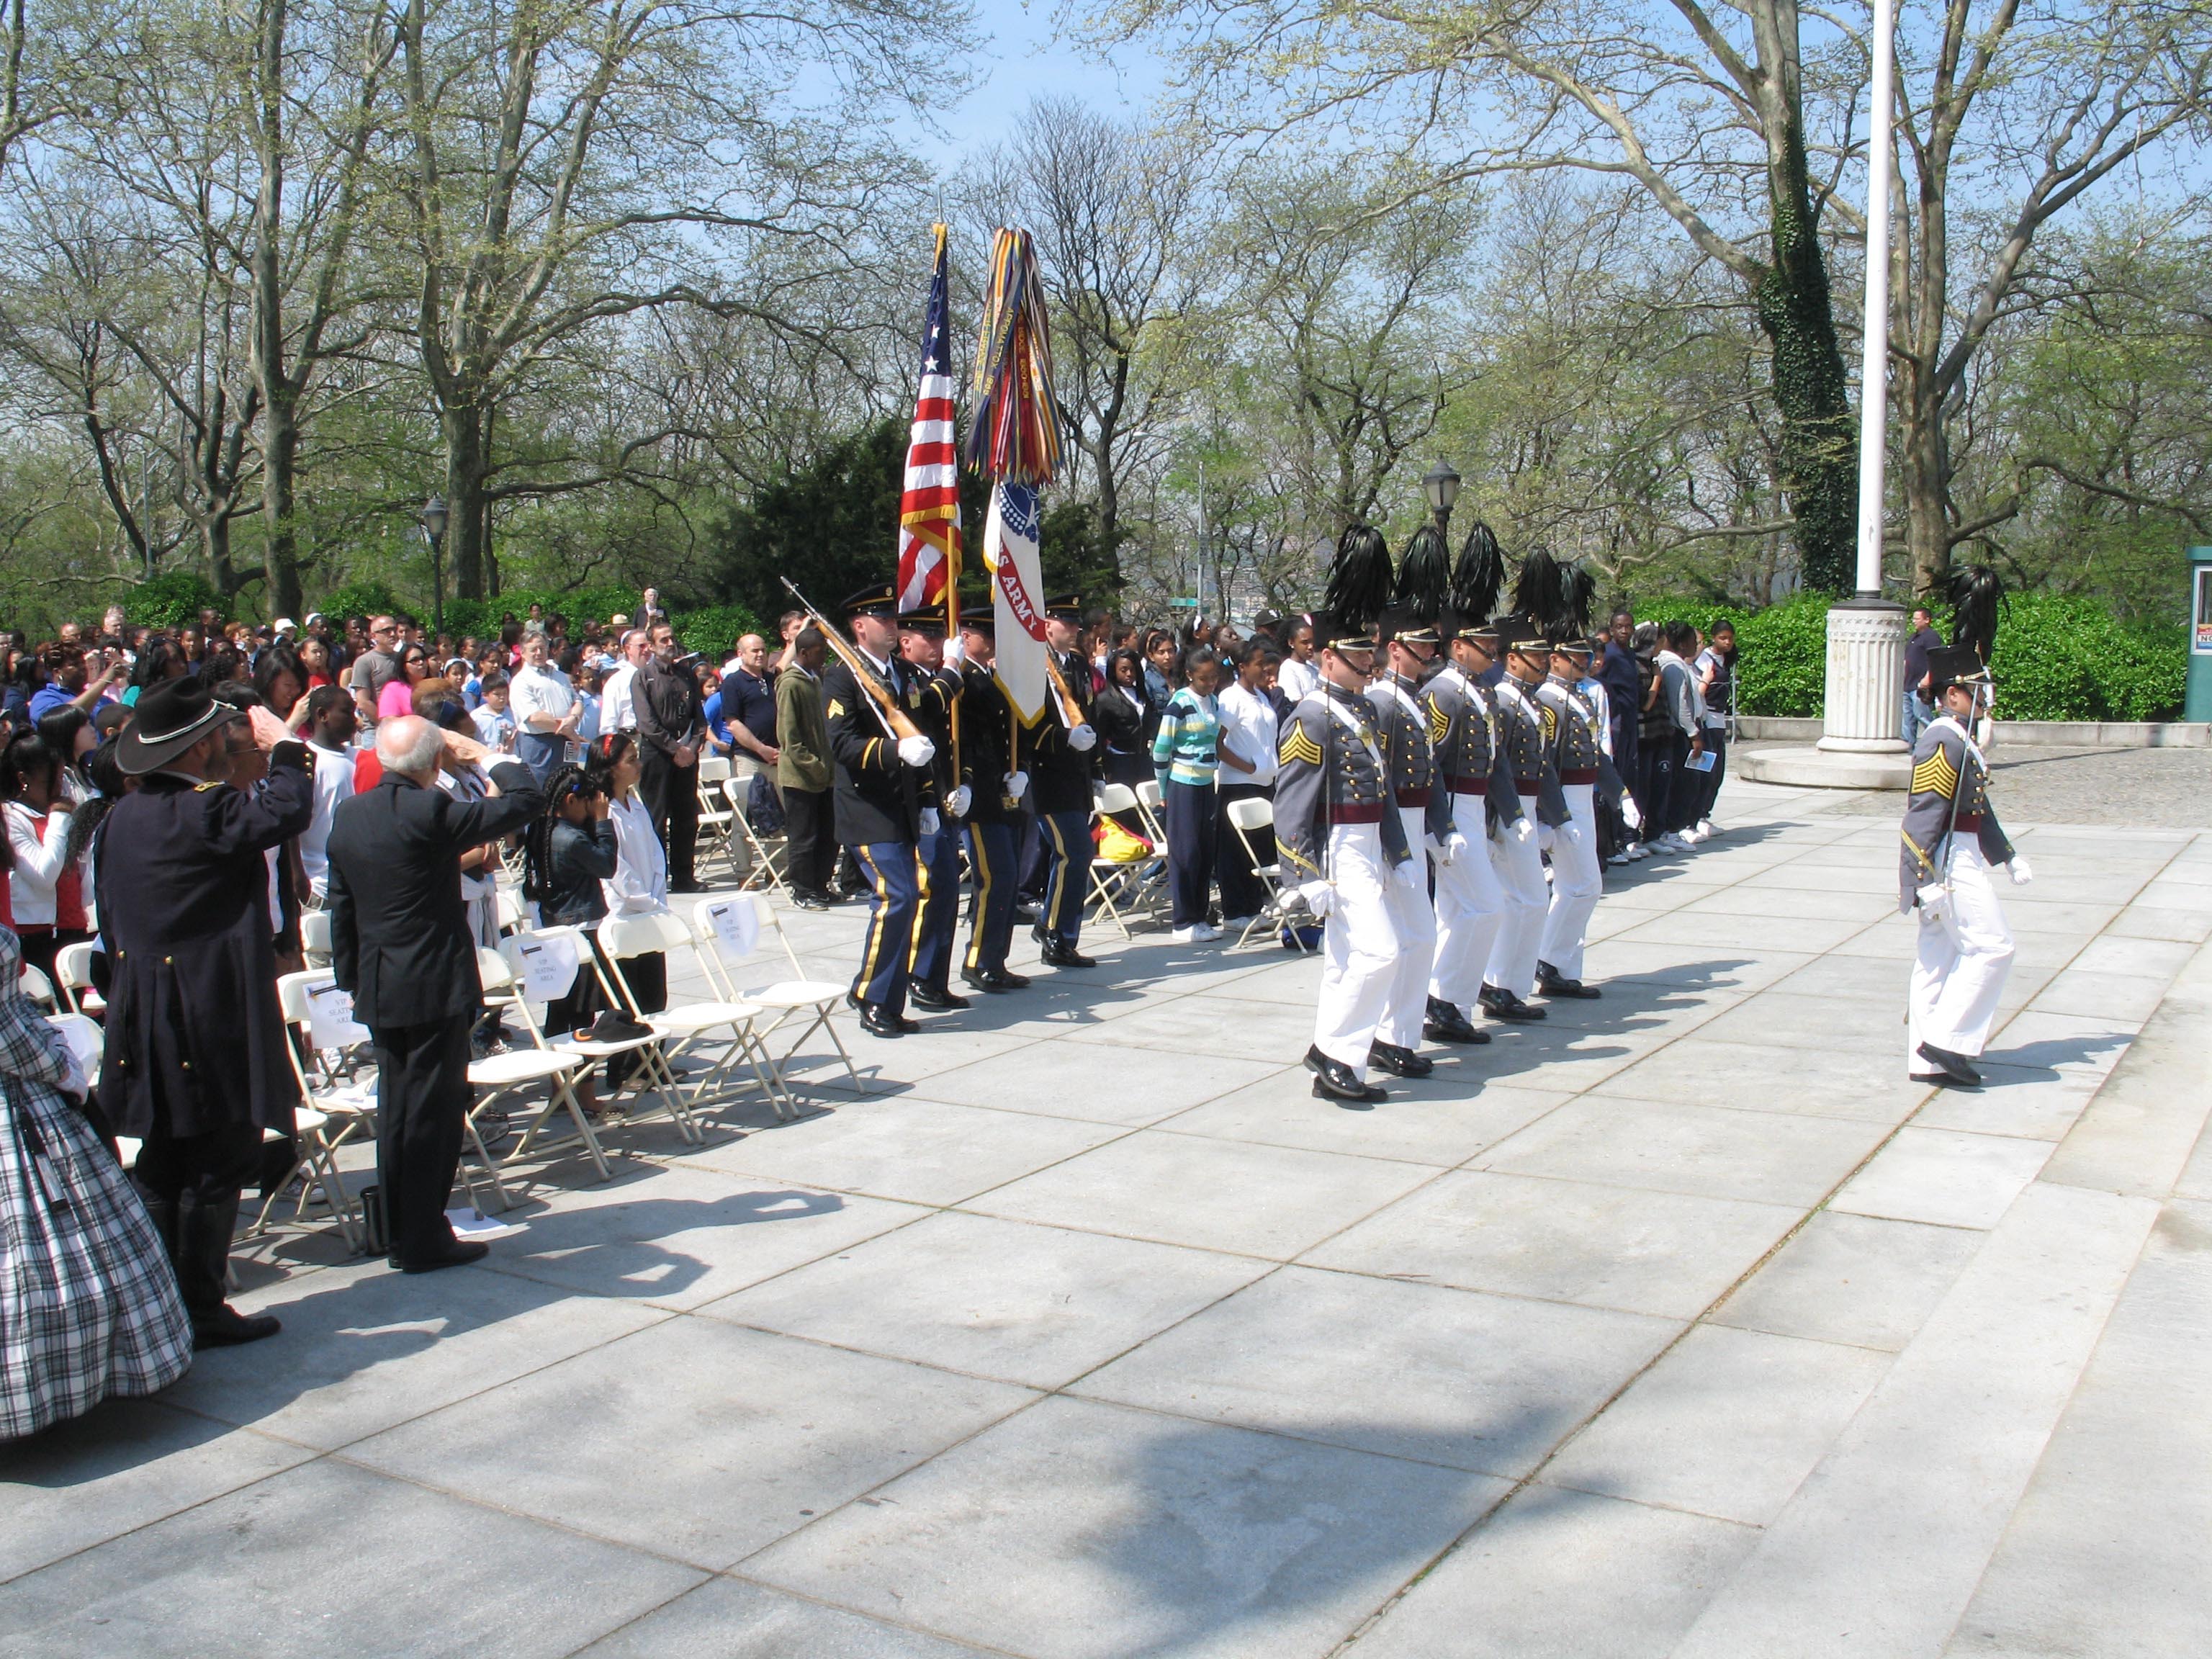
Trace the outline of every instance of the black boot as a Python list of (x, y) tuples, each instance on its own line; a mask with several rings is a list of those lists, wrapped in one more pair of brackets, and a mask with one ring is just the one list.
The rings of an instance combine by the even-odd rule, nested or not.
[(1073, 945), (1063, 945), (1048, 939), (1042, 948), (1041, 958), (1045, 965), (1059, 968), (1089, 968), (1096, 965), (1096, 960), (1081, 953)]
[(225, 1303), (229, 1254), (240, 1206), (237, 1192), (210, 1202), (187, 1195), (178, 1206), (179, 1276), (183, 1298), (192, 1322), (195, 1348), (240, 1345), (276, 1335), (282, 1327), (274, 1315), (240, 1315)]
[(1368, 1109), (1375, 1103), (1387, 1098), (1387, 1093), (1379, 1087), (1362, 1083), (1349, 1066), (1322, 1054), (1316, 1046), (1310, 1048), (1304, 1062), (1315, 1077), (1312, 1091), (1316, 1097), (1334, 1099), (1346, 1105), (1358, 1109)]
[(1589, 986), (1578, 980), (1565, 978), (1549, 964), (1539, 963), (1536, 992), (1548, 999), (1596, 1000), (1602, 994), (1599, 988)]
[(1485, 984), (1477, 1000), (1491, 1018), (1517, 1023), (1540, 1021), (1547, 1018), (1546, 1011), (1528, 1005), (1514, 994), (1498, 987)]
[(965, 1009), (970, 1006), (969, 999), (950, 992), (949, 988), (929, 984), (915, 983), (909, 987), (909, 999), (918, 1007), (934, 1012), (947, 1012)]
[(1488, 1034), (1474, 1026), (1454, 1003), (1432, 996), (1428, 999), (1423, 1036), (1431, 1042), (1465, 1044), (1486, 1044), (1492, 1040)]
[(1978, 1089), (1983, 1086), (1984, 1079), (1971, 1060), (1961, 1054), (1923, 1042), (1917, 1048), (1918, 1055), (1938, 1068), (1941, 1079), (1921, 1077), (1917, 1080), (1942, 1082), (1945, 1086)]
[(1401, 1078), (1413, 1079), (1425, 1077), (1434, 1073), (1434, 1062), (1404, 1047), (1376, 1041), (1370, 1043), (1370, 1066)]

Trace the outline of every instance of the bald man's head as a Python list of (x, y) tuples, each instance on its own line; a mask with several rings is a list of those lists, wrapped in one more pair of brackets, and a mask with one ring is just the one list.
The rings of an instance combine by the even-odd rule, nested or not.
[(439, 729), (427, 719), (410, 714), (383, 720), (377, 728), (375, 750), (380, 764), (386, 771), (398, 774), (425, 784), (435, 775), (444, 743)]

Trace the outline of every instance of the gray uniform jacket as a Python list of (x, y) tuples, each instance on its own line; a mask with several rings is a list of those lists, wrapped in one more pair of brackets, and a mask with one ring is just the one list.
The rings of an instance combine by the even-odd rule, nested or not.
[(1387, 787), (1373, 708), (1364, 697), (1325, 682), (1320, 690), (1301, 701), (1281, 726), (1279, 738), (1279, 769), (1273, 794), (1274, 829), (1283, 886), (1291, 888), (1322, 879), (1330, 827), (1336, 823), (1377, 823), (1387, 862), (1394, 867), (1411, 859), (1395, 799)]
[(1566, 683), (1555, 677), (1546, 680), (1535, 692), (1554, 769), (1562, 784), (1589, 783), (1596, 787), (1603, 798), (1617, 805), (1623, 788), (1620, 778), (1601, 744), (1601, 723), (1595, 705)]
[[(1510, 824), (1522, 817), (1514, 776), (1496, 739), (1493, 694), (1474, 684), (1455, 666), (1447, 666), (1426, 680), (1421, 696), (1441, 788), (1462, 793), (1483, 793), (1489, 824)], [(1474, 825), (1458, 825), (1462, 834), (1473, 836)]]
[(1425, 835), (1440, 843), (1454, 832), (1451, 797), (1437, 774), (1417, 683), (1390, 672), (1369, 687), (1366, 696), (1376, 714), (1376, 726), (1397, 805), (1423, 808)]
[(1552, 744), (1547, 734), (1543, 707), (1531, 690), (1502, 680), (1495, 691), (1499, 744), (1524, 799), (1534, 797), (1538, 823), (1555, 827), (1568, 821), (1570, 816), (1552, 757)]
[(1986, 768), (1954, 720), (1946, 715), (1923, 729), (1916, 744), (1908, 801), (1901, 830), (1899, 910), (1915, 908), (1919, 887), (1942, 879), (1946, 835), (1967, 835), (1976, 837), (1984, 859), (1992, 866), (2009, 861), (2014, 853), (1988, 802)]

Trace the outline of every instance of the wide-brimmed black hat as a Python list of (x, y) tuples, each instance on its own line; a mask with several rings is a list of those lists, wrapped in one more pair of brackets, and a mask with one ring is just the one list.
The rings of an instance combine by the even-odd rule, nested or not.
[(1972, 647), (1935, 647), (1928, 653), (1932, 693), (1937, 696), (1950, 685), (1970, 685), (1990, 683), (1989, 672)]
[(1421, 618), (1412, 605), (1395, 605), (1383, 611), (1377, 630), (1379, 640), (1385, 644), (1395, 641), (1409, 645), (1437, 645), (1439, 638), (1436, 622)]
[(1547, 659), (1550, 652), (1550, 642), (1543, 629), (1535, 620), (1525, 615), (1516, 613), (1495, 618), (1494, 625), (1501, 644), (1501, 654), (1516, 653), (1540, 659)]
[(1465, 640), (1475, 645), (1487, 655), (1495, 658), (1503, 653), (1499, 641), (1500, 629), (1496, 623), (1486, 620), (1480, 615), (1468, 615), (1448, 608), (1439, 623), (1439, 629), (1445, 638)]
[(848, 597), (840, 608), (847, 617), (872, 616), (890, 619), (897, 616), (899, 606), (898, 596), (892, 584), (886, 582), (866, 587)]
[(231, 720), (243, 717), (240, 709), (216, 702), (197, 676), (185, 676), (144, 690), (135, 705), (135, 717), (116, 741), (118, 768), (128, 775), (141, 775), (157, 771)]
[(1316, 647), (1334, 650), (1340, 654), (1354, 651), (1372, 653), (1377, 647), (1373, 628), (1359, 625), (1352, 620), (1325, 611), (1312, 613), (1309, 620), (1314, 629)]

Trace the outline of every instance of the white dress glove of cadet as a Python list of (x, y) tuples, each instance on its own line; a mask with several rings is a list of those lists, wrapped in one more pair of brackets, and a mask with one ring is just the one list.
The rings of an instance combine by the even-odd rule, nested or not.
[(1624, 821), (1630, 829), (1641, 829), (1643, 823), (1643, 813), (1632, 796), (1624, 792), (1620, 799), (1620, 811)]
[(954, 789), (945, 801), (945, 810), (955, 818), (965, 818), (972, 803), (972, 790), (969, 786), (962, 785)]
[(928, 767), (936, 753), (933, 743), (927, 736), (917, 735), (900, 739), (896, 746), (899, 757), (906, 765), (918, 769)]
[(1332, 884), (1324, 881), (1301, 884), (1294, 890), (1310, 914), (1317, 919), (1326, 918), (1334, 908), (1334, 890)]
[(1025, 794), (1029, 783), (1028, 775), (1023, 771), (1014, 771), (1006, 775), (1005, 794), (1011, 799), (1018, 799)]
[(1080, 723), (1069, 729), (1068, 742), (1071, 748), (1079, 752), (1088, 752), (1097, 743), (1095, 729), (1086, 723)]
[(2015, 854), (2009, 861), (2008, 870), (2011, 881), (2014, 885), (2027, 885), (2033, 879), (2033, 869), (2028, 860), (2025, 855)]
[(939, 831), (941, 821), (938, 811), (933, 808), (921, 808), (919, 817), (920, 831), (924, 836), (936, 836)]
[(1533, 819), (1525, 814), (1511, 823), (1510, 832), (1517, 842), (1527, 843), (1536, 833), (1536, 825)]

